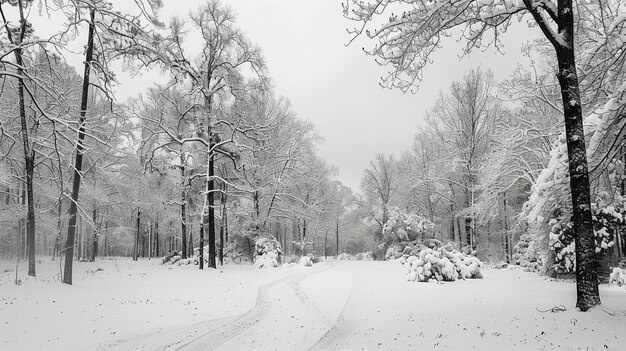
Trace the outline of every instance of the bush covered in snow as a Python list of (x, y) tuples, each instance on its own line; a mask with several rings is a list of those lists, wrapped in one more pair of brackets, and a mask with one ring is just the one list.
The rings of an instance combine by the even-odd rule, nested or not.
[(417, 255), (421, 251), (428, 248), (435, 250), (439, 249), (443, 245), (440, 240), (432, 239), (426, 239), (425, 241), (417, 240), (405, 242), (398, 242), (388, 247), (386, 251), (385, 258), (387, 260), (397, 259), (406, 255), (413, 256)]
[(271, 268), (278, 267), (279, 263), (278, 256), (275, 252), (267, 252), (262, 255), (258, 256), (255, 260), (254, 265), (257, 268)]
[(278, 267), (280, 261), (282, 256), (282, 249), (280, 244), (275, 238), (271, 237), (261, 237), (256, 240), (255, 245), (255, 256), (254, 263), (255, 267), (259, 268)]
[(525, 233), (520, 236), (520, 239), (513, 249), (513, 263), (520, 266), (528, 269), (532, 271), (537, 271), (542, 263), (538, 261), (536, 246), (536, 242), (533, 237), (530, 233)]
[[(550, 241), (550, 247), (556, 254), (554, 270), (559, 273), (575, 272), (575, 247), (573, 225), (571, 221), (565, 219), (560, 216), (556, 216), (550, 222), (551, 230), (549, 235)], [(593, 226), (596, 248), (596, 254), (603, 254), (609, 251), (615, 244), (616, 233), (615, 232), (615, 227), (624, 223), (624, 215), (621, 210), (612, 205), (598, 205), (592, 202), (593, 218)]]
[(626, 284), (626, 269), (618, 267), (614, 267), (610, 275), (609, 280), (609, 284), (615, 283), (619, 286)]
[(404, 256), (400, 260), (404, 267), (405, 273), (408, 281), (428, 282), (431, 278), (441, 281), (454, 281), (458, 279), (466, 279), (483, 278), (480, 269), (483, 263), (477, 258), (463, 253), (453, 249), (449, 246), (445, 246), (435, 250), (429, 248), (420, 251), (418, 255)]
[(372, 261), (374, 260), (373, 253), (370, 251), (366, 252), (357, 253), (354, 259), (359, 260)]
[(337, 256), (337, 260), (355, 260), (356, 258), (355, 256), (344, 252), (338, 255)]
[(299, 264), (306, 267), (309, 267), (313, 265), (313, 259), (309, 256), (302, 256), (299, 261)]
[(382, 232), (384, 241), (388, 243), (393, 242), (407, 242), (414, 241), (419, 239), (423, 241), (427, 238), (433, 236), (435, 226), (436, 225), (426, 218), (418, 214), (413, 213), (409, 214), (402, 211), (397, 207), (391, 207), (389, 210), (389, 218), (383, 227)]
[(374, 255), (371, 251), (366, 252), (361, 252), (354, 255), (346, 253), (342, 253), (337, 256), (338, 261), (339, 260), (358, 260), (373, 261), (374, 259)]

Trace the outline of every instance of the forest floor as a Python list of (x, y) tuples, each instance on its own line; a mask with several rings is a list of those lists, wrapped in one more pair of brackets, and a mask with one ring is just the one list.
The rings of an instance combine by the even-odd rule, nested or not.
[(338, 261), (329, 260), (310, 267), (294, 266), (258, 270), (251, 266), (228, 265), (215, 270), (198, 271), (197, 266), (178, 266), (160, 265), (158, 260), (103, 259), (93, 263), (76, 262), (73, 287), (59, 283), (59, 262), (42, 257), (37, 266), (37, 279), (26, 276), (26, 265), (22, 261), (17, 275), (22, 284), (15, 285), (15, 262), (0, 261), (0, 350), (354, 350), (626, 350), (626, 287), (601, 285), (602, 306), (585, 313), (575, 310), (575, 284), (570, 281), (556, 281), (518, 269), (483, 269), (484, 279), (439, 283), (406, 282), (399, 262)]

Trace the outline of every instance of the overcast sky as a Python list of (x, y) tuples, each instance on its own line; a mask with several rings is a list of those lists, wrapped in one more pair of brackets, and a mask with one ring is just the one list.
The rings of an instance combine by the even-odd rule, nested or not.
[[(460, 47), (454, 39), (449, 40), (446, 46), (433, 56), (433, 64), (426, 68), (418, 94), (403, 94), (399, 91), (384, 89), (378, 85), (385, 69), (377, 65), (372, 58), (364, 54), (361, 47), (372, 43), (360, 41), (349, 47), (344, 46), (350, 40), (345, 28), (353, 25), (342, 17), (341, 0), (230, 0), (222, 2), (228, 4), (237, 15), (237, 24), (250, 40), (262, 48), (269, 71), (277, 92), (290, 100), (296, 113), (314, 124), (323, 140), (319, 148), (319, 155), (339, 170), (338, 180), (358, 191), (362, 172), (377, 153), (393, 153), (397, 155), (410, 147), (415, 132), (427, 109), (432, 106), (440, 90), (447, 90), (452, 80), (460, 80), (465, 72), (479, 64), (493, 71), (497, 80), (506, 78), (521, 60), (520, 47), (530, 39), (529, 35), (537, 36), (536, 30), (528, 30), (524, 23), (505, 34), (506, 42), (505, 55), (497, 54), (493, 49), (486, 52), (477, 52), (459, 61)], [(161, 18), (167, 23), (167, 18), (175, 14), (185, 15), (205, 0), (165, 0)], [(140, 80), (149, 81), (155, 79), (148, 76), (125, 81), (117, 97), (123, 100), (131, 93), (137, 93)], [(122, 4), (127, 6), (131, 3), (124, 0)], [(76, 63), (83, 62), (79, 56)]]
[[(377, 153), (398, 153), (410, 147), (415, 132), (427, 109), (433, 104), (440, 90), (446, 90), (453, 80), (459, 80), (468, 69), (482, 63), (482, 67), (492, 69), (497, 79), (506, 78), (515, 68), (520, 58), (520, 46), (528, 40), (529, 32), (524, 24), (519, 26), (517, 33), (506, 33), (513, 43), (506, 46), (506, 55), (496, 54), (493, 49), (483, 53), (479, 52), (459, 61), (460, 48), (452, 39), (449, 46), (435, 55), (433, 65), (427, 67), (421, 87), (417, 94), (403, 94), (399, 91), (383, 89), (378, 84), (385, 70), (361, 51), (364, 41), (345, 48), (349, 38), (345, 28), (352, 24), (343, 18), (341, 0), (230, 0), (227, 2), (237, 14), (237, 23), (250, 39), (261, 47), (265, 55), (270, 75), (279, 93), (290, 99), (298, 115), (313, 122), (324, 140), (319, 149), (320, 156), (339, 169), (338, 179), (355, 190), (358, 189), (363, 170)], [(176, 3), (181, 1), (165, 0)]]

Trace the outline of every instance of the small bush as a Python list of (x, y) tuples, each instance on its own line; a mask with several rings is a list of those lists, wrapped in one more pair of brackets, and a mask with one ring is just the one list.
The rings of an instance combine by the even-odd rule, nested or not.
[(406, 276), (408, 281), (428, 282), (432, 278), (441, 281), (454, 281), (458, 279), (479, 279), (483, 277), (480, 271), (482, 263), (477, 257), (470, 256), (456, 250), (450, 250), (446, 247), (441, 247), (436, 250), (430, 248), (419, 251), (419, 255), (403, 256), (400, 260), (404, 267)]
[(342, 253), (337, 256), (337, 260), (355, 260), (356, 258), (355, 256), (347, 253)]
[(626, 284), (626, 269), (620, 268), (621, 267), (617, 267), (613, 268), (609, 278), (609, 284), (615, 283), (619, 286)]
[(278, 267), (280, 260), (281, 262), (282, 251), (280, 243), (276, 239), (272, 237), (261, 237), (256, 240), (255, 245), (255, 258), (254, 263), (255, 267), (259, 268), (263, 268)]

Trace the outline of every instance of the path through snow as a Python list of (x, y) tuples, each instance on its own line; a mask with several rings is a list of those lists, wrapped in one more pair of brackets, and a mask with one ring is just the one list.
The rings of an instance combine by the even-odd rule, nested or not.
[[(603, 306), (586, 313), (574, 310), (575, 287), (572, 282), (558, 282), (519, 270), (484, 270), (485, 279), (461, 281), (443, 284), (406, 282), (398, 262), (328, 261), (309, 267), (295, 266), (261, 270), (248, 266), (226, 266), (219, 270), (199, 271), (193, 267), (171, 267), (158, 265), (154, 260), (136, 262), (121, 259), (78, 264), (73, 287), (61, 285), (55, 277), (55, 266), (43, 262), (37, 279), (20, 276), (25, 281), (20, 287), (12, 284), (15, 272), (5, 260), (0, 265), (0, 350), (265, 350), (482, 350), (622, 350), (626, 349), (626, 288), (614, 286), (601, 286)], [(563, 312), (540, 312), (562, 304), (567, 310)], [(96, 266), (105, 270), (96, 272)]]

